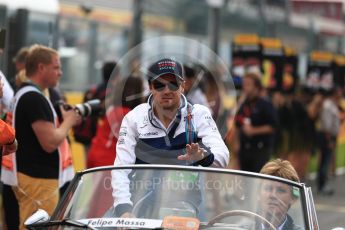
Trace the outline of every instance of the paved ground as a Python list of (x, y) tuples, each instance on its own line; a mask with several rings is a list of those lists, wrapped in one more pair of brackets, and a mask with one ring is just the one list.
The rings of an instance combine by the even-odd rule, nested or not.
[(335, 192), (333, 196), (322, 196), (317, 193), (316, 185), (315, 181), (310, 181), (306, 183), (312, 187), (314, 199), (317, 211), (318, 218), (320, 227), (320, 230), (326, 230), (331, 229), (335, 227), (345, 227), (345, 175), (340, 175), (342, 176), (337, 176), (331, 179), (330, 182), (331, 187), (335, 189)]

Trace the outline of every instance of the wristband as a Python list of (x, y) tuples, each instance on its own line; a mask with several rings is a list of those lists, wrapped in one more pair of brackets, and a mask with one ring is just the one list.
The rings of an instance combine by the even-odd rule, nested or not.
[(211, 165), (214, 161), (214, 155), (215, 154), (211, 153), (209, 155), (199, 161), (196, 162), (191, 165), (196, 166), (200, 165), (204, 167), (207, 167)]

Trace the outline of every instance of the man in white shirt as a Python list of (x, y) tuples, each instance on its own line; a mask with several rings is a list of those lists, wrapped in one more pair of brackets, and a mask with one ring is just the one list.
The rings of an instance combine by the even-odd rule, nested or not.
[[(229, 152), (221, 136), (208, 108), (198, 104), (192, 105), (188, 103), (184, 94), (184, 73), (182, 65), (178, 62), (169, 58), (165, 58), (153, 63), (148, 70), (148, 77), (151, 94), (147, 102), (138, 106), (128, 113), (124, 118), (121, 125), (119, 138), (117, 143), (116, 152), (115, 166), (135, 164), (158, 164), (185, 165), (226, 168), (229, 160)], [(131, 200), (131, 195), (129, 191), (129, 183), (128, 172), (114, 170), (112, 177), (114, 203), (114, 207), (118, 216), (126, 217), (130, 217), (133, 204)]]

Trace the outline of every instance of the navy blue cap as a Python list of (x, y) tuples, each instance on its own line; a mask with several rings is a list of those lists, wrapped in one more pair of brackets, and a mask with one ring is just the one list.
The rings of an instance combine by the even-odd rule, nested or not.
[(172, 59), (166, 58), (164, 58), (152, 64), (148, 69), (148, 73), (147, 73), (149, 81), (151, 82), (155, 80), (164, 75), (169, 74), (175, 75), (177, 78), (183, 81), (184, 79), (183, 69), (182, 65), (178, 62)]

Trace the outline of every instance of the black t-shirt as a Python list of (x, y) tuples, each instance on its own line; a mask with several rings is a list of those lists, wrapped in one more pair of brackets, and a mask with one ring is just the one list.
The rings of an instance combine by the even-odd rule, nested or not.
[[(241, 127), (246, 119), (250, 120), (251, 125), (255, 127), (256, 126), (269, 125), (273, 127), (271, 128), (276, 128), (278, 123), (276, 111), (273, 106), (268, 100), (262, 98), (258, 98), (253, 100), (247, 100), (243, 103), (238, 112), (236, 116), (236, 123), (237, 127)], [(250, 149), (273, 148), (273, 140), (274, 134), (267, 134), (251, 136), (247, 136), (241, 131), (240, 135), (240, 139), (241, 147), (250, 148)]]
[(16, 107), (15, 120), (16, 137), (18, 142), (18, 149), (16, 153), (17, 169), (20, 172), (32, 177), (52, 179), (57, 179), (59, 174), (59, 157), (57, 148), (54, 152), (50, 153), (43, 150), (32, 128), (31, 124), (39, 120), (54, 122), (54, 117), (50, 106), (46, 98), (41, 93), (30, 91), (21, 96)]

